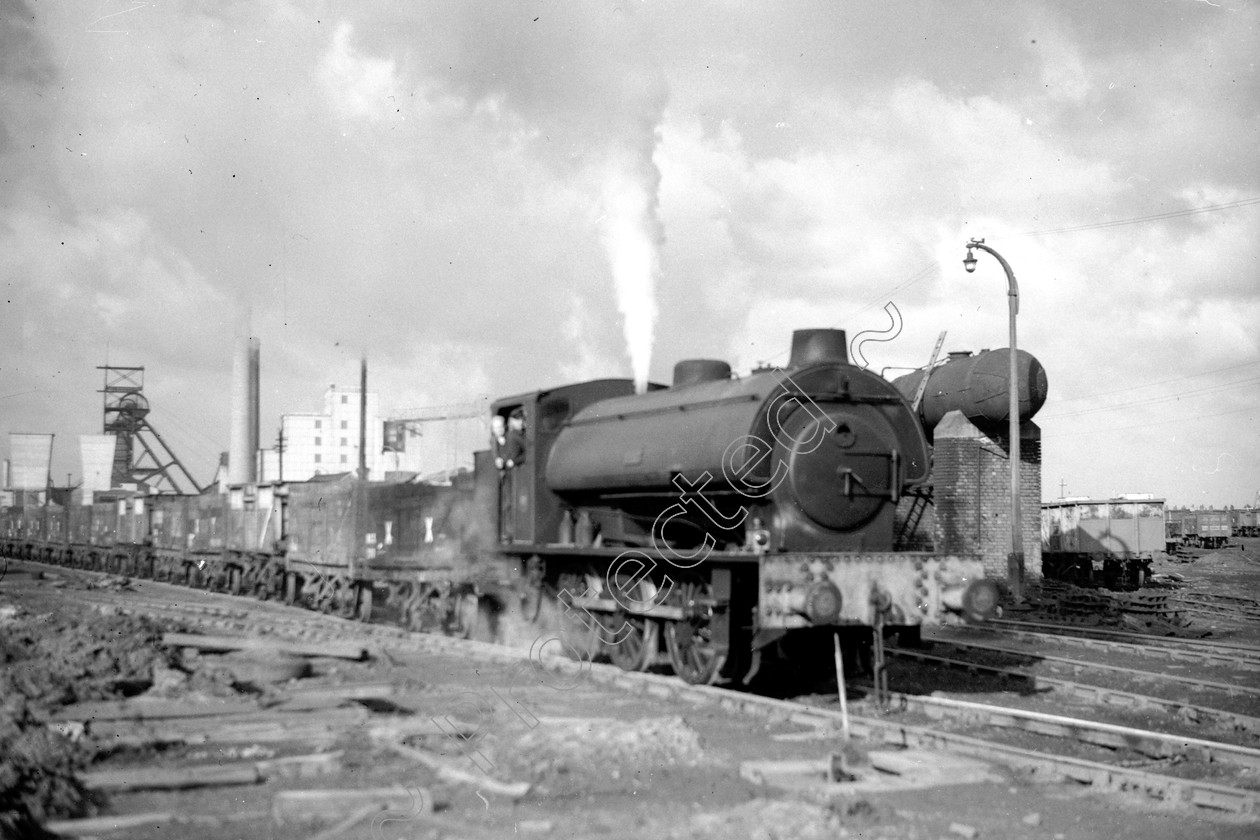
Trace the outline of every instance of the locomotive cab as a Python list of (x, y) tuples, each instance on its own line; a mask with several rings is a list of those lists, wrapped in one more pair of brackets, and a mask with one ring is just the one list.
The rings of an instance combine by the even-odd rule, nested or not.
[[(593, 403), (634, 394), (634, 381), (627, 379), (603, 379), (557, 388), (527, 393), (501, 399), (492, 404), (490, 416), (502, 418), (506, 430), (510, 432), (512, 414), (519, 414), (523, 423), (524, 460), (510, 468), (497, 469), (493, 456), (477, 460), (477, 483), (496, 501), (498, 541), (506, 546), (569, 543), (575, 517), (570, 507), (547, 488), (544, 471), (557, 437), (572, 417)], [(664, 389), (663, 385), (650, 383), (649, 391)]]

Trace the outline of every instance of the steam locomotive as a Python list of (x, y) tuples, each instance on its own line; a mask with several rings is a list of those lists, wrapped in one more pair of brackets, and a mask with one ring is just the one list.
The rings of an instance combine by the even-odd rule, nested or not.
[(474, 472), (445, 487), (340, 480), (239, 487), (198, 497), (123, 496), (89, 505), (7, 509), (0, 524), (0, 549), (9, 555), (114, 570), (297, 602), (367, 620), (379, 593), (405, 626), (468, 634), (488, 604), (533, 621), (558, 608), (588, 646), (627, 670), (645, 670), (664, 652), (676, 673), (691, 684), (751, 678), (766, 654), (780, 654), (792, 637), (827, 635), (843, 629), (899, 628), (988, 618), (998, 607), (998, 590), (974, 555), (893, 550), (897, 503), (930, 478), (930, 447), (922, 423), (893, 383), (848, 362), (843, 330), (801, 330), (794, 333), (789, 363), (734, 379), (726, 363), (703, 359), (678, 362), (671, 385), (652, 385), (640, 395), (628, 379), (603, 379), (511, 396), (491, 404), (493, 415), (524, 417), (525, 459), (509, 470), (498, 469), (489, 450), (474, 453)]

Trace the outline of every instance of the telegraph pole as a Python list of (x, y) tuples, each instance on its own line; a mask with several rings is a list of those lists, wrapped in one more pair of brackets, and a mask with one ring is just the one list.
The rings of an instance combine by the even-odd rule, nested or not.
[(284, 461), (285, 439), (282, 424), (278, 433), (277, 443), (278, 463), (278, 480), (283, 483), (283, 471)]
[(358, 476), (360, 480), (366, 480), (368, 476), (366, 454), (366, 430), (367, 408), (367, 364), (365, 356), (361, 361), (360, 406), (359, 453)]

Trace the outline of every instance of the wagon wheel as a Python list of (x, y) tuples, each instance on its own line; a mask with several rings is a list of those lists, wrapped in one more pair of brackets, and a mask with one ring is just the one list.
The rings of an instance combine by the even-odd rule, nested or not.
[(303, 586), (303, 591), (307, 596), (312, 609), (325, 613), (331, 613), (335, 606), (335, 594), (333, 582), (321, 573), (313, 586)]
[(679, 584), (669, 599), (669, 605), (682, 607), (685, 617), (681, 620), (665, 622), (666, 647), (675, 672), (688, 683), (706, 685), (714, 683), (719, 676), (727, 658), (727, 652), (719, 649), (712, 637), (712, 609), (700, 602), (712, 599), (712, 587), (706, 582), (685, 582)]
[(406, 600), (402, 609), (408, 629), (415, 631), (432, 631), (442, 627), (448, 612), (448, 601), (444, 594), (428, 583), (408, 584)]
[(246, 593), (253, 596), (259, 600), (266, 600), (270, 594), (271, 571), (270, 562), (266, 557), (261, 558), (251, 555), (247, 565), (244, 578), (244, 586)]
[[(605, 646), (612, 662), (624, 671), (645, 671), (652, 663), (659, 646), (660, 633), (658, 621), (645, 617), (629, 614), (622, 609), (612, 616), (611, 627), (617, 630), (628, 626), (631, 630), (620, 641)], [(633, 597), (637, 603), (646, 607), (657, 593), (657, 587), (649, 580), (645, 578), (633, 587), (623, 588), (622, 592)]]
[(421, 584), (407, 582), (391, 585), (390, 602), (397, 604), (404, 627), (413, 631), (420, 631), (421, 604), (420, 597)]
[(357, 612), (357, 595), (358, 587), (351, 581), (347, 579), (338, 581), (334, 594), (335, 612), (340, 617), (350, 619), (356, 618)]
[(286, 571), (284, 574), (283, 599), (286, 605), (293, 606), (297, 602), (300, 588), (298, 574)]

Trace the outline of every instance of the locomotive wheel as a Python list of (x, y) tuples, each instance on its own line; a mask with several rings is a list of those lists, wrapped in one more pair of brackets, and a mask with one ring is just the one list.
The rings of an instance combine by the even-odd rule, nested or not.
[[(631, 632), (619, 642), (605, 645), (610, 660), (622, 670), (635, 672), (644, 671), (652, 664), (659, 647), (660, 631), (659, 624), (652, 619), (619, 611), (613, 615), (609, 626), (615, 630), (627, 625)], [(657, 589), (651, 581), (644, 579), (636, 586), (633, 594), (635, 600), (646, 604), (656, 595)]]
[(711, 587), (707, 583), (685, 582), (678, 585), (670, 599), (671, 605), (681, 606), (691, 617), (678, 621), (665, 622), (665, 635), (666, 647), (675, 672), (689, 684), (711, 685), (719, 678), (728, 654), (719, 650), (712, 638), (709, 611), (692, 608), (695, 603), (712, 597)]

